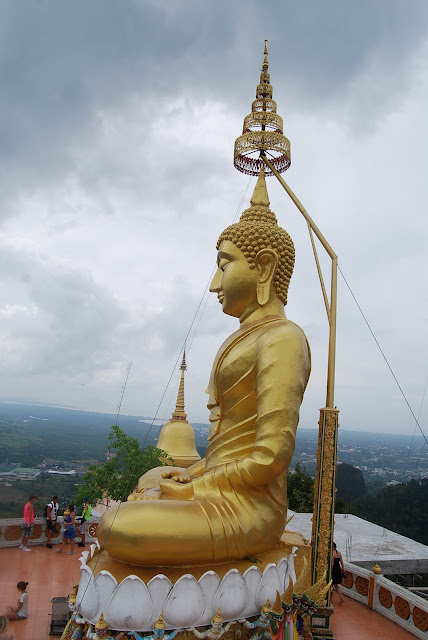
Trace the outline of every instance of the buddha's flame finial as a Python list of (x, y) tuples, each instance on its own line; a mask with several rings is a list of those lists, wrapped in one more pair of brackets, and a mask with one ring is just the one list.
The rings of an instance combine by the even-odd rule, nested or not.
[(269, 207), (270, 203), (267, 190), (265, 179), (265, 171), (264, 167), (262, 167), (250, 202), (252, 206), (260, 206)]
[[(276, 102), (272, 99), (273, 89), (270, 81), (267, 40), (265, 40), (263, 61), (260, 76), (260, 82), (257, 87), (256, 94), (256, 99), (252, 104), (252, 112), (244, 118), (243, 130), (242, 135), (236, 139), (234, 153), (234, 165), (239, 171), (251, 175), (258, 175), (262, 166), (264, 166), (262, 156), (266, 155), (279, 173), (285, 171), (291, 165), (290, 143), (283, 133), (283, 119), (276, 113), (277, 109)], [(272, 175), (271, 169), (266, 167), (266, 175)]]

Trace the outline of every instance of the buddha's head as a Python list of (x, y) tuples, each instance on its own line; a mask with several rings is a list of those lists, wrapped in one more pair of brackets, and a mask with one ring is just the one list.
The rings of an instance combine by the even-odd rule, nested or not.
[(251, 207), (243, 212), (239, 222), (231, 225), (222, 232), (217, 243), (218, 256), (217, 260), (218, 268), (209, 290), (217, 293), (224, 312), (230, 316), (240, 317), (245, 310), (265, 305), (274, 298), (286, 305), (288, 289), (294, 265), (295, 252), (292, 240), (288, 233), (279, 226), (275, 214), (270, 210), (263, 169), (262, 169), (251, 200)]

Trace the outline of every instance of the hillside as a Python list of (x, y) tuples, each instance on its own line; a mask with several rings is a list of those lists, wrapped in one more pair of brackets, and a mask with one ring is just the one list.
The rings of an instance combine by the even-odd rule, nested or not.
[[(35, 466), (47, 458), (66, 462), (105, 461), (108, 434), (111, 426), (116, 422), (116, 414), (97, 413), (44, 405), (0, 403), (0, 464), (17, 463), (23, 466)], [(341, 428), (338, 437), (338, 461), (360, 467), (368, 483), (375, 478), (385, 484), (389, 481), (402, 481), (427, 476), (428, 451), (423, 449), (423, 438), (415, 437), (412, 442), (410, 436), (347, 431)], [(315, 472), (318, 430), (298, 428), (296, 446), (292, 466), (299, 463), (313, 476)], [(151, 417), (121, 415), (118, 422), (127, 434), (138, 438), (141, 446), (156, 444), (161, 426), (157, 424), (150, 425)], [(207, 444), (208, 424), (192, 423), (195, 431), (196, 445), (200, 455), (204, 457)]]

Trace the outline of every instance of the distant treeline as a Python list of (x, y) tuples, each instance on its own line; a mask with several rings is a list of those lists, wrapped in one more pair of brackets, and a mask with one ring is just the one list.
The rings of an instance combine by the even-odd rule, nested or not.
[[(375, 493), (369, 493), (361, 470), (348, 464), (338, 464), (336, 476), (336, 513), (350, 513), (428, 546), (428, 479), (415, 480), (381, 488)], [(289, 505), (292, 510), (300, 512), (310, 512), (313, 504), (313, 479), (297, 464), (295, 473), (288, 477), (288, 493)]]
[(382, 488), (376, 495), (366, 495), (361, 497), (352, 505), (352, 509), (355, 514), (365, 519), (428, 546), (428, 479), (421, 479)]
[[(46, 406), (40, 406), (0, 403), (0, 464), (20, 463), (23, 467), (32, 467), (49, 458), (66, 462), (89, 461), (96, 460), (103, 463), (106, 455), (108, 436), (111, 427), (116, 421), (117, 415), (82, 411)], [(136, 437), (142, 446), (155, 445), (158, 440), (160, 425), (152, 425), (137, 416), (121, 415), (118, 422), (128, 435)], [(206, 434), (196, 432), (196, 444), (200, 454), (204, 455), (206, 447)]]

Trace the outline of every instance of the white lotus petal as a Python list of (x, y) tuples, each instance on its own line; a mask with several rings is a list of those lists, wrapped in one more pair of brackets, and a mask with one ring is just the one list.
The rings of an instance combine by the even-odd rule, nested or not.
[(89, 551), (84, 551), (81, 553), (81, 557), (85, 559), (85, 565), (88, 562), (90, 553)]
[(204, 602), (203, 609), (199, 618), (198, 623), (199, 625), (205, 624), (207, 620), (210, 621), (216, 611), (214, 608), (214, 601), (217, 590), (220, 583), (220, 579), (214, 571), (208, 571), (198, 580), (203, 594)]
[(256, 615), (260, 613), (258, 606), (257, 608), (256, 600), (257, 594), (262, 577), (262, 575), (260, 571), (256, 565), (251, 565), (245, 572), (243, 576), (247, 587), (248, 593), (248, 604), (243, 613), (241, 617), (250, 617)]
[(164, 574), (158, 574), (150, 580), (147, 586), (152, 599), (153, 607), (153, 613), (150, 622), (150, 628), (157, 620), (160, 614), (164, 609), (167, 597), (173, 586), (170, 580)]
[(200, 586), (196, 579), (190, 574), (185, 574), (175, 584), (167, 598), (163, 612), (163, 616), (167, 627), (173, 629), (194, 626), (200, 617), (204, 604), (203, 594)]
[(97, 621), (102, 611), (106, 613), (108, 608), (104, 605), (109, 602), (118, 585), (116, 580), (111, 573), (103, 569), (96, 577), (94, 582), (98, 600), (99, 608), (95, 615)]
[(272, 604), (275, 600), (277, 591), (281, 592), (280, 580), (278, 570), (274, 563), (269, 563), (263, 572), (262, 578), (256, 596), (256, 603), (259, 609), (266, 604), (266, 600), (269, 599)]
[(284, 557), (279, 562), (277, 566), (280, 583), (280, 587), (279, 591), (281, 595), (285, 590), (285, 578), (287, 573), (288, 567), (288, 559)]
[(94, 623), (94, 618), (99, 608), (98, 595), (95, 588), (93, 574), (87, 565), (81, 567), (81, 574), (76, 601), (76, 607), (80, 614), (87, 620)]
[(288, 566), (284, 582), (284, 592), (288, 587), (290, 579), (292, 580), (293, 584), (296, 582), (296, 575), (294, 563), (295, 558), (297, 553), (298, 547), (294, 546), (290, 555), (288, 559)]
[(214, 601), (214, 609), (220, 608), (224, 620), (234, 620), (241, 616), (243, 611), (246, 609), (248, 602), (248, 590), (242, 575), (237, 569), (230, 569), (226, 574), (220, 583)]
[(107, 611), (104, 611), (104, 617), (112, 629), (128, 631), (144, 629), (153, 614), (153, 606), (151, 597), (147, 587), (143, 581), (137, 576), (132, 575), (125, 578), (117, 588), (111, 597), (108, 603)]

